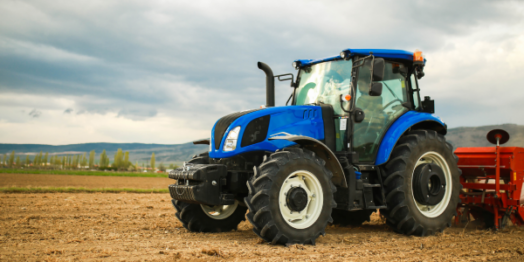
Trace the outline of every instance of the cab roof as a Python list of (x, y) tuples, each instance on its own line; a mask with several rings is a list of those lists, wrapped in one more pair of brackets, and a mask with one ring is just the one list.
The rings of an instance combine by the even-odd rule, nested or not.
[[(359, 56), (367, 56), (371, 54), (377, 57), (388, 59), (397, 59), (404, 60), (412, 62), (414, 53), (407, 51), (403, 50), (387, 49), (346, 49), (341, 52), (349, 53), (351, 57), (358, 55)], [(340, 55), (335, 56), (321, 59), (305, 59), (295, 60), (295, 62), (299, 62), (301, 67), (311, 65), (318, 63), (329, 61), (338, 60), (342, 59)], [(426, 61), (424, 58), (424, 65)]]

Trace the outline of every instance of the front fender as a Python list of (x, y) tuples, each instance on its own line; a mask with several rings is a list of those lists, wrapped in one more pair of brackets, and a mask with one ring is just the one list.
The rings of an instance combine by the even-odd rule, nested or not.
[(418, 126), (425, 129), (433, 129), (437, 131), (446, 130), (446, 125), (440, 118), (435, 115), (427, 113), (412, 111), (408, 111), (403, 115), (396, 120), (390, 127), (384, 136), (378, 150), (375, 165), (380, 165), (385, 163), (388, 161), (392, 151), (400, 137), (406, 132), (409, 128)]
[(286, 135), (284, 136), (280, 136), (270, 137), (269, 140), (286, 140), (301, 145), (302, 147), (312, 151), (316, 154), (326, 162), (326, 168), (333, 173), (332, 182), (336, 185), (344, 188), (348, 188), (347, 182), (344, 173), (343, 169), (335, 154), (322, 142), (313, 138), (304, 136)]

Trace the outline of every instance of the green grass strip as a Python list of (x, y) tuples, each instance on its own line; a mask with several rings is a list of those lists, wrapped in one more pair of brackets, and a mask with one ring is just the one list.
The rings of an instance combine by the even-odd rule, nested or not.
[(169, 193), (169, 189), (144, 189), (122, 188), (94, 188), (72, 187), (0, 187), (0, 193), (99, 193), (120, 193), (124, 192), (131, 193)]
[(66, 175), (89, 176), (105, 176), (128, 177), (168, 177), (168, 174), (149, 173), (129, 172), (98, 171), (78, 170), (51, 170), (29, 169), (11, 169), (13, 168), (4, 169), (0, 168), (0, 173), (23, 174), (39, 174), (62, 175)]

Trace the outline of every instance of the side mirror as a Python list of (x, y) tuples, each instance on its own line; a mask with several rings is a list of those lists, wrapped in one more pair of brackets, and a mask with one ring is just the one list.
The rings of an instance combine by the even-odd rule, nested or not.
[(380, 96), (382, 93), (382, 83), (374, 82), (371, 85), (371, 87), (369, 93), (370, 96)]
[(284, 74), (273, 76), (275, 77), (280, 81), (286, 81), (290, 80), (291, 82), (290, 87), (294, 88), (298, 87), (296, 85), (296, 83), (294, 83), (294, 75), (291, 73), (286, 73), (288, 74)]
[(354, 112), (353, 113), (353, 118), (355, 123), (359, 123), (363, 121), (365, 117), (365, 114), (363, 110), (359, 108), (355, 108)]
[(378, 81), (382, 81), (384, 77), (385, 69), (385, 60), (382, 58), (376, 58), (374, 59), (373, 68), (373, 78), (372, 80), (373, 82)]

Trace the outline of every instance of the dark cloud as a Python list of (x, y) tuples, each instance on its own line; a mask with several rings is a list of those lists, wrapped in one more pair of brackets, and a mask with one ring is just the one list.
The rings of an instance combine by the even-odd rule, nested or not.
[(36, 109), (33, 109), (28, 115), (34, 118), (37, 118), (41, 116), (42, 114), (42, 112)]
[(73, 112), (73, 109), (71, 108), (67, 108), (64, 112), (65, 114), (69, 114)]
[[(149, 2), (137, 1), (115, 2), (97, 1), (80, 4), (67, 1), (47, 1), (5, 2), (0, 9), (0, 95), (10, 93), (62, 97), (75, 101), (64, 113), (115, 114), (120, 117), (135, 120), (145, 120), (161, 114), (212, 123), (221, 116), (230, 112), (259, 106), (265, 103), (265, 76), (256, 66), (257, 60), (268, 63), (275, 73), (295, 72), (290, 65), (293, 60), (301, 58), (317, 58), (335, 55), (345, 48), (388, 48), (413, 50), (417, 48), (430, 53), (455, 48), (448, 40), (455, 37), (464, 37), (496, 27), (507, 28), (523, 24), (522, 3), (517, 1), (429, 1), (415, 0), (382, 2), (356, 1), (227, 2), (176, 1), (162, 2)], [(289, 82), (277, 83), (277, 104), (283, 105), (291, 92)], [(478, 65), (461, 68), (465, 75), (474, 72)], [(511, 33), (498, 35), (509, 38), (514, 37)], [(491, 42), (501, 41), (489, 38)]]

